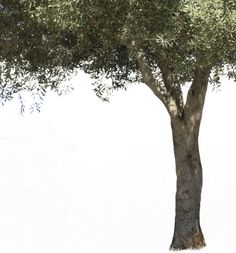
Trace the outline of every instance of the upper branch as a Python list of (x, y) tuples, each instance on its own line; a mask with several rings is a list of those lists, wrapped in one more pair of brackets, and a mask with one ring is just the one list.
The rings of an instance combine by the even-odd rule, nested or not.
[(164, 104), (171, 117), (174, 117), (178, 115), (178, 107), (175, 100), (173, 98), (165, 87), (162, 87), (162, 86), (159, 81), (155, 79), (149, 65), (146, 60), (145, 57), (144, 53), (141, 49), (135, 56), (142, 74), (143, 80), (144, 82)]
[(187, 96), (186, 103), (184, 109), (184, 111), (185, 117), (193, 119), (199, 121), (201, 120), (202, 112), (205, 100), (205, 96), (207, 91), (208, 81), (210, 70), (198, 67), (195, 71), (191, 87), (189, 89)]
[(158, 65), (161, 71), (163, 79), (164, 84), (167, 90), (171, 96), (175, 101), (178, 108), (178, 112), (179, 116), (181, 116), (183, 111), (184, 105), (183, 100), (183, 96), (181, 86), (175, 74), (174, 73), (170, 63), (168, 61), (164, 53), (165, 52), (159, 52), (157, 56), (158, 60)]

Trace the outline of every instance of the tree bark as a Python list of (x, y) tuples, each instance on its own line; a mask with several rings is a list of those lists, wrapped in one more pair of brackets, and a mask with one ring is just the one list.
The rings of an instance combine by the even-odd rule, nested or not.
[(206, 245), (200, 225), (200, 208), (202, 184), (202, 168), (200, 158), (198, 142), (199, 131), (208, 83), (210, 68), (205, 68), (199, 64), (196, 68), (193, 74), (193, 80), (187, 95), (186, 103), (184, 105), (181, 86), (175, 76), (168, 63), (163, 61), (159, 63), (163, 79), (164, 85), (154, 78), (154, 76), (142, 50), (136, 54), (136, 59), (141, 71), (144, 82), (164, 104), (170, 116), (172, 128), (177, 179), (176, 206), (175, 226), (173, 239), (170, 248), (174, 250), (191, 249), (198, 249)]
[(172, 120), (172, 126), (174, 149), (176, 167), (177, 181), (176, 204), (176, 210), (174, 234), (170, 249), (174, 250), (191, 249), (198, 249), (206, 245), (200, 225), (200, 207), (202, 184), (202, 168), (200, 158), (198, 142), (199, 129), (200, 125), (200, 120), (197, 121), (181, 119)]

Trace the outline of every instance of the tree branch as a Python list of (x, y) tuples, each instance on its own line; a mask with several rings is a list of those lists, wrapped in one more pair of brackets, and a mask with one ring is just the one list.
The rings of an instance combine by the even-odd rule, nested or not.
[(138, 63), (143, 79), (144, 82), (154, 93), (163, 103), (169, 113), (171, 117), (176, 117), (178, 114), (178, 107), (175, 100), (173, 98), (170, 94), (166, 89), (166, 88), (161, 85), (154, 77), (149, 65), (148, 64), (145, 58), (144, 52), (140, 50), (136, 55), (136, 59)]
[(193, 79), (192, 84), (188, 91), (186, 103), (184, 107), (184, 114), (186, 118), (190, 119), (194, 119), (195, 121), (199, 121), (201, 120), (202, 112), (205, 100), (205, 96), (207, 91), (208, 81), (210, 71), (199, 67), (195, 70)]
[(161, 71), (164, 84), (168, 92), (175, 101), (178, 108), (178, 114), (181, 115), (182, 115), (183, 109), (184, 108), (183, 97), (181, 86), (175, 74), (174, 74), (170, 64), (164, 53), (165, 52), (159, 52), (157, 56), (158, 58), (158, 65)]

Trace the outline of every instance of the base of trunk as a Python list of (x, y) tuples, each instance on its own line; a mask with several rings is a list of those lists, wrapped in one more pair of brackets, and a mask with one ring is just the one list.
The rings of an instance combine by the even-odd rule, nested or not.
[(195, 232), (197, 233), (190, 234), (184, 238), (182, 237), (174, 236), (172, 243), (170, 247), (170, 250), (177, 250), (194, 249), (200, 249), (206, 246), (203, 234), (201, 233), (203, 232)]

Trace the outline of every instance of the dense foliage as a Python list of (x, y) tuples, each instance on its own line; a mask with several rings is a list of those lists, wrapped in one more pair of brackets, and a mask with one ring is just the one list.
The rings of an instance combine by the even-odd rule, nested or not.
[[(60, 83), (68, 76), (79, 68), (90, 74), (98, 81), (95, 89), (98, 95), (102, 97), (104, 92), (126, 87), (129, 82), (142, 82), (142, 75), (135, 56), (140, 51), (144, 52), (147, 62), (155, 77), (159, 82), (163, 89), (167, 89), (174, 96), (181, 96), (181, 86), (191, 80), (196, 67), (203, 66), (212, 70), (212, 81), (217, 82), (223, 73), (235, 78), (236, 46), (236, 0), (95, 0), (0, 0), (0, 52), (1, 72), (0, 81), (2, 101), (11, 98), (12, 94), (27, 90), (43, 94), (49, 89), (60, 91)], [(169, 72), (176, 88), (168, 87)], [(104, 84), (99, 81), (101, 77), (109, 78), (112, 82)]]

